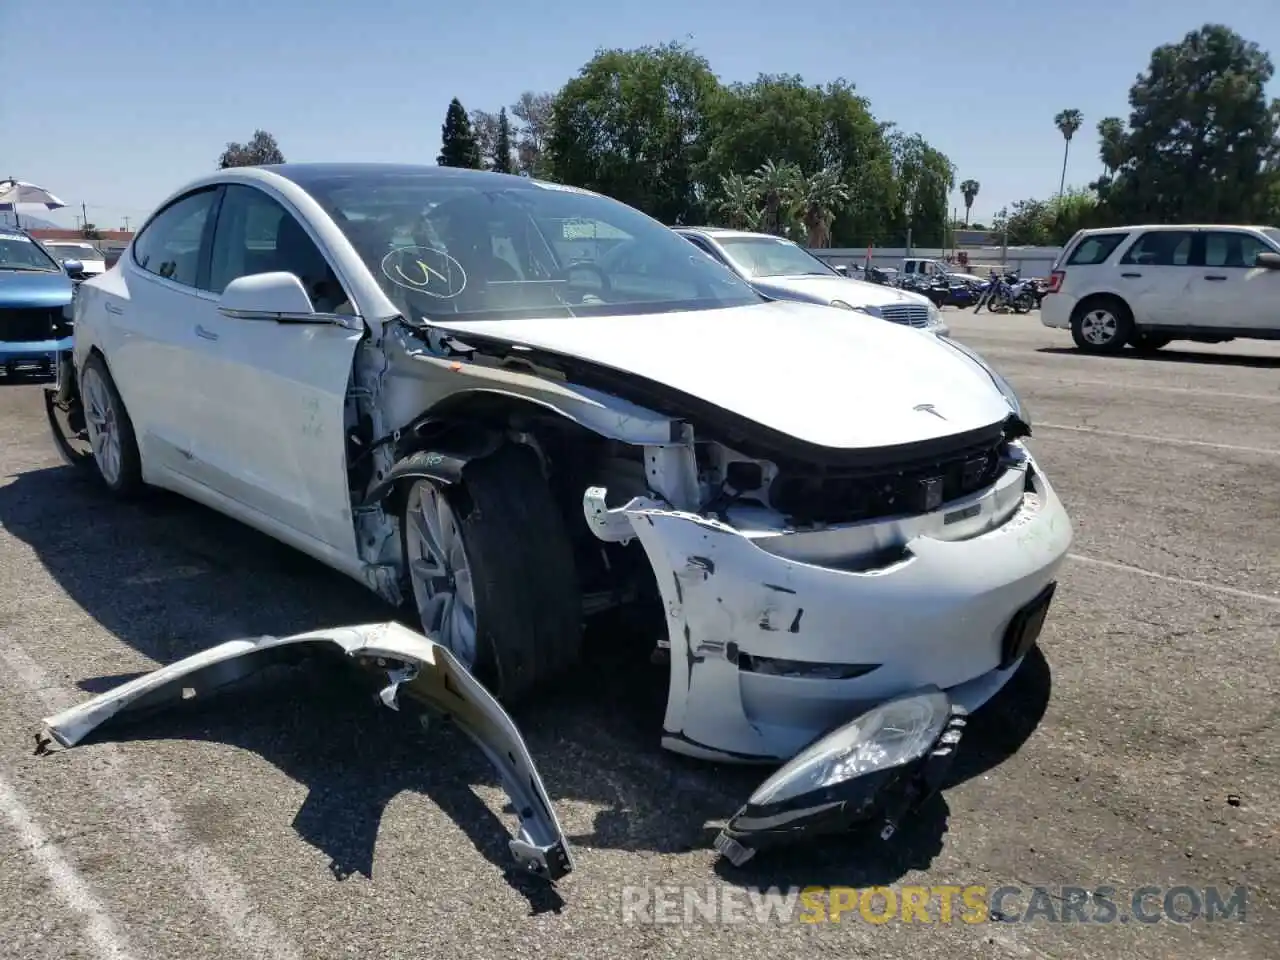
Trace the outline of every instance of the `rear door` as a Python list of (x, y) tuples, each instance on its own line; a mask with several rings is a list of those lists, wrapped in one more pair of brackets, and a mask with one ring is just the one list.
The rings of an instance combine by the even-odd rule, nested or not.
[[(348, 556), (356, 553), (346, 473), (345, 403), (355, 351), (364, 333), (331, 323), (285, 323), (227, 318), (214, 305), (203, 323), (213, 338), (208, 362), (196, 374), (193, 385), (207, 414), (201, 439), (213, 488), (252, 509)], [(291, 272), (302, 280), (318, 312), (354, 316), (355, 310), (346, 289), (301, 218), (279, 198), (254, 185), (229, 184), (219, 210), (210, 259), (210, 290), (218, 295), (237, 277), (275, 271)]]
[(117, 285), (107, 283), (91, 309), (105, 311), (104, 349), (110, 371), (133, 422), (147, 476), (168, 472), (191, 478), (197, 465), (196, 428), (198, 405), (191, 390), (192, 373), (204, 344), (194, 331), (208, 300), (205, 284), (210, 236), (221, 188), (215, 185), (180, 196), (152, 217), (134, 239), (131, 255), (122, 261)]
[(1183, 326), (1193, 322), (1190, 299), (1197, 269), (1193, 264), (1193, 248), (1197, 239), (1196, 230), (1151, 230), (1140, 233), (1119, 258), (1118, 265), (1117, 292), (1125, 297), (1138, 325)]
[(1203, 245), (1199, 248), (1191, 295), (1191, 323), (1197, 326), (1273, 330), (1280, 329), (1280, 271), (1256, 267), (1257, 254), (1277, 252), (1272, 246), (1250, 231), (1223, 228), (1202, 231)]

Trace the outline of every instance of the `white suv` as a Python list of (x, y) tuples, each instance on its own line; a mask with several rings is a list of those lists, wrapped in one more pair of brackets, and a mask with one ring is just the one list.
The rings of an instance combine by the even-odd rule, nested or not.
[(1280, 228), (1224, 225), (1163, 225), (1122, 227), (1079, 231), (1064, 248), (1053, 268), (1049, 289), (1040, 308), (1044, 326), (1070, 329), (1077, 347), (1088, 352), (1117, 352), (1127, 344), (1141, 350), (1155, 350), (1176, 339), (1221, 343), (1236, 338), (1280, 339)]

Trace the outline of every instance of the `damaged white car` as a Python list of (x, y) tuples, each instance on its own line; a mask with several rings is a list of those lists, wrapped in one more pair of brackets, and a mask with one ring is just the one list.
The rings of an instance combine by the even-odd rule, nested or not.
[(1072, 533), (1061, 503), (1023, 443), (1031, 426), (1011, 388), (978, 357), (956, 343), (886, 323), (856, 323), (826, 306), (769, 301), (672, 231), (632, 208), (586, 191), (505, 175), (427, 166), (294, 164), (218, 171), (187, 186), (158, 208), (113, 269), (82, 284), (75, 309), (75, 343), (47, 397), (62, 452), (75, 460), (79, 435), (107, 489), (127, 497), (149, 484), (174, 490), (261, 530), (357, 579), (391, 603), (414, 602), (424, 631), (503, 699), (518, 698), (570, 670), (579, 656), (584, 619), (617, 604), (658, 604), (665, 617), (670, 679), (662, 745), (708, 760), (792, 762), (767, 781), (721, 836), (721, 850), (739, 863), (759, 847), (885, 810), (893, 781), (904, 810), (959, 736), (960, 715), (984, 702), (1009, 679), (1039, 634)]

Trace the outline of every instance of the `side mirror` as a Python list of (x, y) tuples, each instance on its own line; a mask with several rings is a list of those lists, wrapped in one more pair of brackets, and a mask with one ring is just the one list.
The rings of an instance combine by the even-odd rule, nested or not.
[(288, 272), (269, 272), (239, 277), (229, 283), (222, 293), (218, 303), (219, 312), (232, 319), (289, 323), (334, 324), (351, 329), (359, 329), (359, 317), (317, 312), (299, 276)]
[(63, 269), (68, 276), (74, 279), (78, 279), (82, 277), (84, 270), (82, 261), (73, 259), (69, 259), (62, 262)]
[(1256, 255), (1255, 266), (1273, 270), (1280, 270), (1280, 254), (1271, 252), (1266, 252)]
[(843, 276), (848, 276), (848, 267), (845, 265), (838, 265), (834, 267), (837, 272)]

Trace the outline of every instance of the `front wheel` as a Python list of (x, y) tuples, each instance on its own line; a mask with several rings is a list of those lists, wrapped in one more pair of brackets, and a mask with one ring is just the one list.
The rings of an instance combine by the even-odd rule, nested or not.
[(511, 703), (557, 678), (577, 663), (581, 648), (582, 606), (571, 541), (535, 454), (526, 448), (511, 446), (468, 465), (458, 486), (443, 486), (427, 479), (414, 481), (405, 498), (402, 529), (408, 576), (423, 631), (445, 646), (496, 695)]

